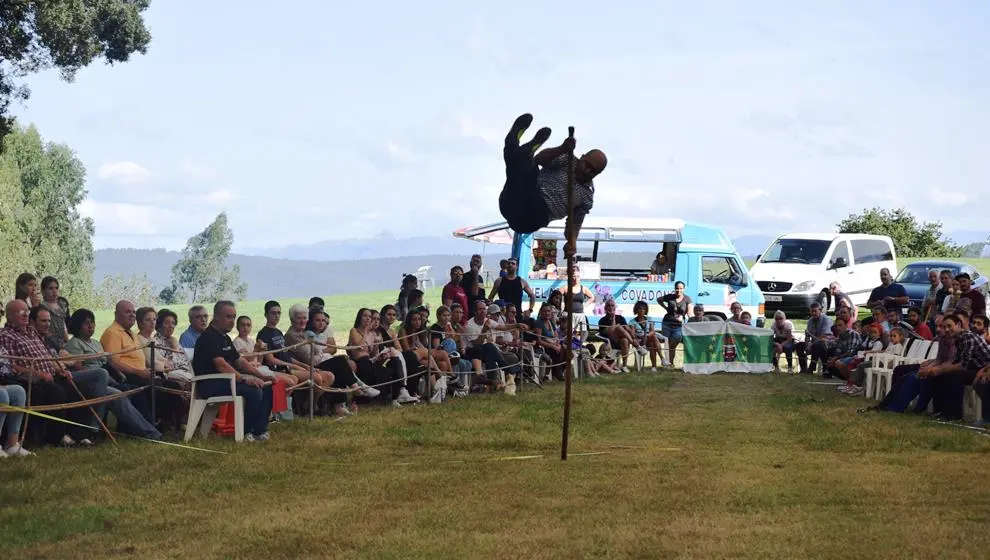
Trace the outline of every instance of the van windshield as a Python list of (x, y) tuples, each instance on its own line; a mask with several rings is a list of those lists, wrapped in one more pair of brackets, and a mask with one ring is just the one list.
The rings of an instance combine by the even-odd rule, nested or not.
[(831, 240), (785, 239), (778, 239), (761, 258), (759, 262), (764, 263), (785, 263), (808, 264), (818, 264), (822, 263), (831, 244)]

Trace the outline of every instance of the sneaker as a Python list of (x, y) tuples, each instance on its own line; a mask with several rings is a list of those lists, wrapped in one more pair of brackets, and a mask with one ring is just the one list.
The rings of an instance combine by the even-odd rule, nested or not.
[(248, 433), (244, 435), (243, 441), (246, 442), (255, 442), (256, 440), (254, 435), (250, 433)]
[(35, 454), (23, 448), (21, 444), (17, 444), (8, 448), (5, 453), (0, 450), (0, 456), (8, 457), (25, 457), (30, 456)]
[(260, 435), (256, 437), (257, 441), (264, 442), (268, 442), (271, 438), (269, 432), (265, 432)]
[(334, 415), (338, 417), (346, 417), (351, 416), (354, 414), (348, 410), (345, 405), (337, 405), (334, 410)]
[(630, 368), (626, 366), (623, 366), (620, 371), (623, 373), (630, 373)]
[(64, 435), (60, 441), (58, 446), (65, 447), (72, 447), (76, 445), (76, 443), (69, 435)]
[(655, 367), (651, 367), (650, 369), (650, 373), (658, 373), (658, 369)]
[(401, 408), (402, 406), (402, 404), (397, 400), (392, 400), (391, 402), (391, 406), (394, 408)]
[(85, 439), (82, 439), (78, 442), (80, 446), (85, 447), (91, 447), (94, 445), (92, 441), (87, 438), (83, 438)]
[(865, 389), (862, 387), (853, 385), (851, 389), (845, 393), (851, 396), (859, 396), (865, 393)]
[(397, 401), (399, 404), (416, 403), (420, 400), (418, 397), (411, 396), (406, 388), (400, 388), (399, 395)]
[(506, 395), (514, 396), (516, 393), (515, 375), (509, 374), (507, 378), (504, 391)]
[(381, 391), (377, 389), (367, 386), (363, 386), (361, 393), (364, 397), (370, 398), (374, 398), (378, 397), (381, 393)]

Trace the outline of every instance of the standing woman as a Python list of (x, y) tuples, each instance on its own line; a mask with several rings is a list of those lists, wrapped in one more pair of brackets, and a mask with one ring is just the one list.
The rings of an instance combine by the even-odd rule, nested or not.
[(662, 333), (668, 344), (669, 362), (673, 367), (676, 349), (683, 338), (682, 328), (684, 320), (693, 313), (693, 303), (690, 297), (685, 294), (685, 283), (677, 280), (674, 293), (668, 294), (659, 298), (658, 302), (667, 312), (662, 321)]
[(41, 304), (41, 300), (37, 293), (37, 279), (33, 274), (25, 272), (18, 276), (15, 283), (15, 298), (25, 302), (30, 309)]
[[(573, 266), (573, 282), (570, 283), (570, 290), (573, 294), (572, 309), (574, 316), (573, 322), (574, 328), (580, 330), (582, 344), (587, 338), (589, 328), (585, 312), (586, 307), (593, 307), (595, 300), (594, 293), (580, 282), (580, 270), (578, 266)], [(560, 309), (565, 312), (564, 307), (567, 299), (563, 299), (568, 289), (562, 286), (559, 290), (562, 296)]]
[(60, 352), (69, 338), (67, 327), (68, 314), (67, 304), (63, 307), (59, 293), (59, 284), (57, 279), (51, 276), (47, 276), (41, 281), (42, 295), (42, 306), (49, 311), (51, 319), (49, 333), (46, 337), (46, 343), (57, 352)]
[(409, 303), (408, 299), (410, 292), (418, 288), (418, 279), (413, 275), (406, 274), (403, 278), (397, 300), (396, 308), (399, 320), (404, 322), (409, 310)]

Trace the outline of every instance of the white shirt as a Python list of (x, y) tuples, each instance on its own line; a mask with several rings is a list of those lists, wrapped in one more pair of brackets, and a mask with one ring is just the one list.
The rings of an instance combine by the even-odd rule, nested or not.
[[(491, 319), (485, 319), (484, 323), (478, 324), (476, 318), (472, 318), (465, 324), (463, 332), (466, 347), (471, 348), (479, 345), (474, 344), (474, 340), (481, 335), (483, 328), (487, 323), (492, 330), (498, 325)], [(493, 341), (493, 336), (491, 332), (485, 336), (481, 344), (490, 343)]]

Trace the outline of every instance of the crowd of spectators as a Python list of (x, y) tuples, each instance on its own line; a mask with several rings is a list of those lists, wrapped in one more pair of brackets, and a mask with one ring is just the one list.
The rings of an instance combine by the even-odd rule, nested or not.
[[(96, 316), (88, 309), (70, 310), (55, 278), (23, 274), (17, 279), (15, 298), (5, 305), (6, 324), (0, 331), (0, 358), (0, 406), (54, 405), (53, 420), (17, 412), (0, 413), (0, 458), (31, 455), (25, 447), (46, 444), (69, 447), (93, 445), (103, 418), (113, 415), (118, 432), (154, 440), (185, 424), (191, 383), (197, 375), (227, 373), (236, 376), (235, 390), (245, 403), (245, 440), (264, 441), (270, 439), (269, 425), (289, 411), (308, 414), (310, 398), (289, 398), (313, 390), (314, 414), (344, 419), (375, 402), (397, 407), (464, 397), (473, 392), (514, 391), (523, 374), (536, 383), (563, 378), (565, 344), (584, 354), (586, 371), (592, 376), (629, 371), (628, 357), (634, 352), (651, 359), (651, 370), (671, 363), (685, 323), (706, 320), (703, 309), (684, 294), (683, 283), (658, 301), (665, 313), (661, 321), (651, 320), (647, 302), (637, 302), (631, 321), (616, 313), (615, 301), (605, 301), (598, 333), (590, 333), (582, 310), (595, 296), (576, 281), (570, 287), (576, 297), (574, 332), (566, 332), (563, 290), (552, 293), (537, 311), (534, 291), (517, 273), (513, 259), (506, 260), (489, 294), (481, 275), (481, 256), (473, 256), (467, 271), (455, 266), (442, 292), (442, 305), (430, 311), (413, 277), (405, 276), (396, 304), (358, 310), (343, 344), (339, 344), (323, 299), (316, 297), (288, 309), (289, 327), (284, 333), (279, 327), (284, 311), (277, 300), (264, 304), (264, 325), (252, 339), (254, 318), (238, 314), (234, 302), (220, 300), (210, 309), (197, 304), (188, 310), (188, 329), (176, 334), (178, 316), (168, 308), (139, 307), (126, 299), (116, 303), (113, 322), (96, 338)], [(990, 340), (984, 295), (971, 288), (968, 275), (932, 274), (932, 286), (922, 307), (911, 307), (902, 315), (907, 296), (885, 269), (867, 305), (872, 314), (863, 319), (837, 283), (831, 287), (836, 305), (834, 321), (815, 303), (802, 338), (782, 311), (771, 321), (775, 365), (783, 355), (790, 373), (796, 353), (800, 374), (818, 371), (848, 381), (839, 389), (853, 396), (861, 393), (869, 353), (902, 353), (908, 340), (938, 338), (938, 359), (894, 372), (898, 389), (909, 378), (920, 387), (919, 408), (933, 402), (937, 416), (953, 421), (961, 417), (963, 387), (971, 384), (984, 401), (980, 425), (990, 416)], [(230, 382), (215, 380), (197, 383), (201, 397), (230, 394)], [(749, 324), (753, 320), (737, 306), (729, 320)], [(62, 409), (57, 406), (96, 398), (99, 404)], [(153, 384), (162, 391), (139, 390)], [(20, 438), (26, 419), (27, 441)]]
[(987, 330), (986, 295), (972, 287), (972, 280), (966, 272), (953, 276), (948, 269), (929, 273), (930, 287), (921, 306), (904, 309), (910, 302), (904, 287), (894, 282), (890, 270), (882, 269), (879, 284), (872, 292), (867, 303), (870, 316), (860, 319), (859, 312), (837, 283), (830, 286), (836, 306), (834, 320), (827, 316), (819, 303), (813, 303), (803, 338), (796, 337), (793, 323), (779, 310), (770, 326), (774, 341), (774, 364), (784, 355), (788, 372), (793, 371), (793, 355), (797, 354), (800, 373), (813, 373), (820, 367), (824, 378), (835, 377), (846, 381), (838, 390), (853, 396), (864, 394), (864, 381), (870, 364), (869, 355), (879, 353), (903, 356), (912, 339), (938, 342), (937, 357), (919, 364), (904, 364), (894, 368), (890, 391), (875, 409), (903, 412), (907, 402), (914, 402), (913, 412), (926, 415), (931, 407), (934, 418), (951, 421), (962, 420), (965, 389), (969, 385), (981, 397), (982, 407), (974, 424), (982, 428), (990, 417), (990, 334)]

